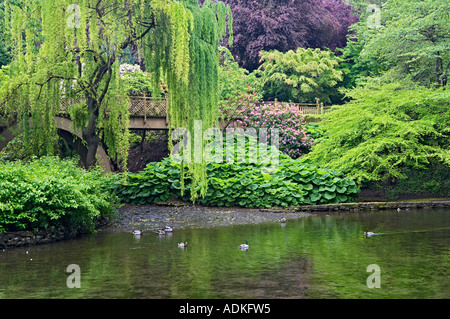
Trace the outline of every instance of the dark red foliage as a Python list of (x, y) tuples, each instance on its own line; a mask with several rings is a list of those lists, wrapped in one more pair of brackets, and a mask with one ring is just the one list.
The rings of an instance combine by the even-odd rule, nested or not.
[(221, 0), (232, 7), (234, 22), (233, 26), (235, 38), (233, 46), (230, 50), (243, 67), (249, 70), (255, 70), (259, 65), (259, 51), (268, 50), (276, 49), (283, 52), (300, 47), (309, 48), (321, 48), (326, 47), (332, 50), (345, 46), (349, 26), (358, 20), (352, 7), (344, 4), (344, 0)]

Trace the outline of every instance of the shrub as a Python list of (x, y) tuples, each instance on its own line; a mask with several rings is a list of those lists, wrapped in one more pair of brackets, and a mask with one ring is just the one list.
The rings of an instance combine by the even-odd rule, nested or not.
[(335, 94), (333, 87), (343, 80), (342, 71), (337, 69), (338, 64), (338, 60), (330, 50), (311, 49), (311, 48), (306, 49), (299, 47), (296, 51), (290, 50), (284, 53), (276, 50), (267, 52), (261, 50), (260, 55), (263, 62), (261, 66), (265, 94), (264, 99), (277, 99), (283, 101), (306, 102), (315, 102), (316, 97), (327, 103), (331, 103), (330, 95)]
[(274, 174), (261, 173), (261, 167), (257, 165), (249, 165), (244, 163), (234, 164), (211, 164), (208, 171), (209, 187), (205, 198), (199, 199), (199, 203), (214, 206), (237, 206), (254, 208), (269, 207), (281, 207), (296, 206), (306, 204), (324, 204), (346, 202), (352, 201), (359, 190), (353, 180), (344, 177), (342, 173), (336, 171), (318, 168), (300, 159), (295, 160), (285, 157), (281, 159), (278, 171)]
[(115, 210), (116, 197), (109, 191), (114, 177), (110, 175), (104, 175), (97, 169), (86, 171), (78, 167), (74, 160), (60, 160), (55, 157), (45, 157), (40, 159), (34, 159), (28, 162), (12, 162), (0, 163), (0, 232), (20, 230), (30, 230), (53, 229), (61, 226), (70, 231), (94, 231), (97, 222), (103, 218), (111, 217)]
[(247, 111), (251, 103), (262, 100), (262, 80), (258, 77), (259, 71), (257, 70), (251, 73), (240, 67), (228, 49), (224, 47), (220, 47), (220, 61), (221, 61), (219, 69), (219, 102), (220, 118), (225, 121), (227, 127), (231, 123), (234, 118), (240, 117), (243, 113)]
[[(260, 162), (253, 163), (236, 161), (238, 155), (236, 151), (234, 163), (209, 163), (207, 167), (208, 189), (205, 196), (197, 200), (198, 203), (209, 206), (236, 206), (252, 208), (284, 207), (308, 204), (319, 204), (348, 202), (354, 199), (359, 190), (354, 181), (346, 177), (340, 172), (332, 170), (318, 168), (301, 159), (294, 160), (287, 156), (281, 154), (278, 168), (271, 174), (266, 173), (268, 166)], [(118, 182), (114, 187), (117, 195), (122, 202), (141, 204), (147, 204), (165, 201), (172, 197), (187, 201), (191, 199), (189, 191), (182, 193), (182, 184), (180, 178), (180, 165), (169, 158), (165, 158), (162, 162), (149, 164), (142, 172), (128, 175), (126, 180)], [(191, 185), (189, 175), (184, 181), (185, 189), (190, 191)]]
[(404, 173), (406, 178), (393, 181), (374, 182), (368, 183), (367, 187), (370, 189), (381, 189), (385, 194), (386, 199), (391, 200), (396, 200), (403, 196), (414, 197), (450, 197), (450, 166), (442, 165), (444, 164), (431, 163), (429, 168), (425, 169), (407, 169)]
[(128, 95), (135, 96), (140, 96), (144, 94), (148, 96), (159, 97), (164, 94), (165, 90), (165, 86), (161, 81), (160, 87), (155, 88), (154, 83), (152, 79), (150, 74), (141, 70), (139, 65), (122, 64), (120, 67), (120, 76), (124, 81), (125, 89)]
[[(295, 159), (302, 156), (308, 152), (314, 140), (307, 131), (305, 119), (302, 113), (297, 106), (293, 105), (281, 104), (275, 103), (273, 104), (256, 104), (251, 111), (246, 114), (243, 119), (245, 126), (257, 129), (265, 128), (269, 130), (275, 128), (279, 129), (279, 148), (281, 152)], [(270, 135), (268, 135), (268, 142), (270, 142)]]
[(314, 146), (312, 150), (306, 157), (318, 165), (328, 167), (345, 172), (350, 176), (361, 182), (376, 181), (404, 178), (406, 170), (413, 169), (425, 169), (429, 167), (431, 162), (435, 161), (444, 165), (450, 166), (450, 150), (449, 146), (450, 130), (449, 93), (443, 90), (435, 90), (419, 87), (406, 81), (381, 84), (374, 80), (362, 87), (358, 87), (348, 94), (353, 100), (343, 106), (336, 106), (332, 112), (327, 113), (323, 123), (327, 136), (322, 142)]

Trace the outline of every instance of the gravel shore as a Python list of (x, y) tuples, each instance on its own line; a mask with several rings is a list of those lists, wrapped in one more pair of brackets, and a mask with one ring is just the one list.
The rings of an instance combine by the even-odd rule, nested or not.
[(171, 202), (160, 205), (134, 205), (126, 204), (119, 209), (117, 218), (100, 231), (117, 232), (126, 232), (134, 230), (153, 231), (160, 229), (166, 226), (171, 226), (179, 229), (186, 228), (200, 228), (246, 224), (255, 224), (265, 222), (277, 221), (283, 217), (287, 219), (300, 218), (317, 214), (350, 213), (379, 210), (393, 210), (391, 211), (414, 209), (450, 208), (450, 200), (446, 199), (440, 200), (435, 199), (424, 201), (382, 202), (363, 202), (321, 205), (309, 205), (290, 208), (256, 209), (216, 207), (208, 207), (180, 202)]
[(309, 216), (309, 214), (304, 212), (291, 212), (280, 209), (251, 209), (237, 208), (215, 207), (205, 207), (196, 205), (188, 204), (170, 206), (150, 205), (132, 205), (128, 204), (120, 207), (117, 218), (107, 226), (102, 228), (102, 231), (115, 232), (129, 232), (133, 230), (154, 231), (162, 228), (166, 226), (171, 226), (178, 229), (189, 228), (200, 228), (246, 224), (255, 224), (263, 222), (277, 221), (283, 217), (287, 219), (298, 218)]

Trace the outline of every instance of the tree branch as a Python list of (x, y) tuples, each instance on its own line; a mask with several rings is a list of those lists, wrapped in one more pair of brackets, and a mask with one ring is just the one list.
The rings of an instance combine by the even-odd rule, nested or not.
[(61, 76), (57, 76), (51, 75), (46, 81), (42, 83), (35, 82), (35, 84), (40, 86), (40, 88), (38, 96), (38, 101), (40, 98), (40, 97), (42, 90), (43, 86), (48, 83), (53, 79), (71, 80), (77, 80), (74, 78), (68, 78)]

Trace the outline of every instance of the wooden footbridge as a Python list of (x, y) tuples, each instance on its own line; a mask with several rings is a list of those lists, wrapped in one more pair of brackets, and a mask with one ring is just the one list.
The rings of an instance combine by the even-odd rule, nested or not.
[[(164, 98), (138, 97), (130, 97), (130, 104), (129, 113), (130, 117), (129, 130), (169, 130), (169, 123), (167, 117), (167, 100)], [(70, 145), (75, 149), (80, 156), (82, 162), (88, 152), (82, 142), (83, 140), (81, 131), (73, 128), (72, 121), (67, 111), (68, 107), (67, 103), (62, 103), (61, 107), (61, 111), (55, 118), (56, 125), (59, 135)], [(17, 131), (17, 125), (14, 121), (10, 122), (2, 121), (0, 117), (0, 151), (14, 138)], [(302, 104), (288, 103), (291, 105), (297, 105), (306, 117), (309, 115), (316, 115), (323, 114), (329, 111), (324, 105), (318, 101), (314, 104)], [(104, 167), (106, 171), (111, 171), (110, 161), (104, 146), (99, 145), (97, 153), (97, 157), (100, 164)], [(230, 108), (232, 113), (227, 113), (228, 121), (221, 120), (220, 125), (222, 129), (229, 124), (238, 119), (240, 114), (235, 109)], [(69, 103), (78, 103), (81, 101), (69, 101)], [(264, 102), (267, 103), (280, 103), (276, 101), (272, 102)], [(73, 139), (74, 135), (78, 139)]]
[[(156, 98), (141, 96), (132, 96), (130, 99), (130, 109), (129, 107), (130, 120), (129, 129), (134, 130), (169, 130), (169, 123), (167, 117), (167, 100), (164, 98)], [(323, 114), (329, 111), (329, 108), (325, 108), (324, 105), (318, 99), (316, 103), (290, 103), (288, 104), (297, 106), (304, 115), (318, 115)], [(229, 121), (221, 120), (220, 125), (222, 129), (234, 119), (238, 119), (241, 114), (242, 113), (234, 108), (229, 108), (231, 111), (221, 113), (227, 113), (226, 117), (230, 119)], [(67, 106), (62, 103), (61, 110), (67, 110)], [(281, 103), (277, 101), (272, 102), (262, 102), (265, 104)], [(68, 112), (63, 111), (61, 115), (66, 118)], [(249, 107), (253, 104), (248, 103)], [(74, 101), (77, 103), (80, 101)]]

